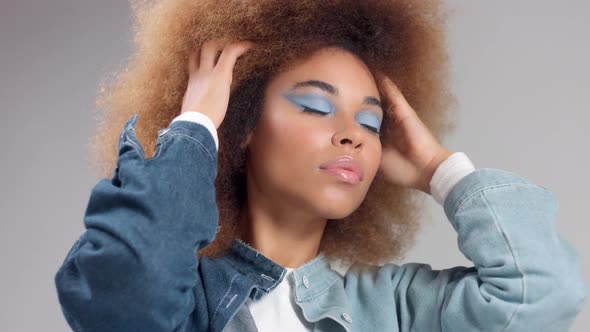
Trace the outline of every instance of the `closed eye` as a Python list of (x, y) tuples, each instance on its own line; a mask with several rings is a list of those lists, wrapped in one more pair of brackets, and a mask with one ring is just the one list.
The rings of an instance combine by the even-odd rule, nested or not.
[(328, 114), (330, 113), (320, 111), (316, 109), (305, 106), (302, 106), (302, 111), (305, 112), (310, 113), (314, 113), (324, 115)]
[[(330, 113), (328, 112), (323, 112), (313, 108), (305, 106), (301, 106), (302, 108), (302, 112), (310, 113), (314, 114), (318, 114), (324, 116)], [(378, 135), (380, 134), (379, 130), (377, 128), (363, 124), (363, 126), (369, 130), (370, 131)]]
[(364, 126), (370, 130), (372, 132), (378, 135), (380, 134), (379, 130), (378, 129), (371, 126), (366, 125), (362, 125)]

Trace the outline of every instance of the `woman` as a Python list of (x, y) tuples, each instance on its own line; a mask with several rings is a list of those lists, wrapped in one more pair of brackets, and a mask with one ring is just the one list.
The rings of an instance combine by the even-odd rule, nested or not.
[[(161, 1), (138, 8), (138, 54), (103, 97), (103, 123), (96, 137), (96, 151), (113, 177), (103, 179), (93, 188), (84, 218), (86, 230), (70, 250), (55, 280), (64, 315), (75, 331), (481, 331), (566, 331), (586, 299), (587, 288), (581, 279), (576, 251), (555, 232), (554, 221), (558, 203), (551, 191), (513, 173), (489, 168), (476, 169), (465, 154), (444, 148), (437, 138), (449, 127), (443, 115), (452, 103), (446, 82), (446, 57), (443, 40), (444, 19), (438, 1), (224, 1)], [(442, 207), (458, 235), (459, 248), (475, 265), (436, 270), (423, 263), (392, 264), (412, 242), (418, 227), (418, 192), (430, 194)]]

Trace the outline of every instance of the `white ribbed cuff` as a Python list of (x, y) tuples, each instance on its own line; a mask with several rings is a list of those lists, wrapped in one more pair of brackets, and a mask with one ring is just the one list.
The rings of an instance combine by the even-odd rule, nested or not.
[(433, 175), (430, 184), (431, 193), (436, 202), (443, 205), (447, 196), (453, 187), (464, 177), (475, 170), (475, 167), (471, 160), (462, 152), (454, 152), (438, 166)]
[(206, 115), (202, 113), (194, 111), (189, 111), (181, 114), (174, 118), (171, 122), (182, 120), (189, 121), (201, 124), (205, 126), (210, 132), (213, 137), (217, 151), (219, 148), (217, 130), (212, 120)]

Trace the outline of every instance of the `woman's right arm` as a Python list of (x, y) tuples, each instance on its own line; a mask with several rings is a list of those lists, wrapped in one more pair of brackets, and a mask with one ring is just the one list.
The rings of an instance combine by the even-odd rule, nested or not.
[[(133, 115), (126, 123), (119, 137), (117, 164), (112, 179), (101, 179), (92, 190), (84, 218), (85, 231), (72, 247), (55, 276), (57, 292), (64, 316), (74, 331), (174, 331), (207, 330), (209, 323), (207, 315), (192, 315), (196, 308), (206, 308), (202, 282), (199, 275), (196, 251), (206, 246), (214, 240), (218, 225), (218, 213), (215, 195), (215, 180), (217, 173), (217, 145), (210, 127), (218, 128), (225, 115), (233, 67), (238, 56), (247, 50), (246, 43), (238, 43), (224, 47), (219, 43), (211, 42), (202, 47), (201, 66), (196, 65), (196, 51), (189, 60), (190, 77), (181, 112), (183, 116), (189, 112), (201, 112), (209, 122), (173, 121), (167, 128), (160, 131), (154, 156), (146, 159), (140, 143), (134, 133), (138, 114)], [(224, 49), (216, 65), (212, 61), (220, 48)]]
[(195, 326), (208, 326), (207, 317), (194, 317), (195, 321), (190, 320), (198, 300), (203, 307), (205, 299), (194, 294), (203, 294), (195, 251), (204, 247), (214, 240), (218, 223), (218, 212), (216, 204), (214, 183), (217, 172), (217, 155), (213, 138), (207, 129), (200, 124), (184, 121), (174, 122), (159, 135), (155, 156), (147, 160), (134, 133), (136, 114), (126, 124), (119, 138), (117, 167), (111, 180), (101, 179), (92, 190), (84, 218), (85, 231), (71, 249), (55, 277), (59, 300), (66, 320), (75, 331), (157, 331), (192, 330)]

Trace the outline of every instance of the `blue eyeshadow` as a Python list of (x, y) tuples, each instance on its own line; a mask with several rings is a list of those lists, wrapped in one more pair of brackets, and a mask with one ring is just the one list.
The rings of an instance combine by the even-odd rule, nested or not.
[(314, 94), (300, 95), (290, 94), (286, 94), (283, 96), (296, 105), (301, 108), (306, 107), (313, 108), (325, 112), (330, 113), (335, 111), (335, 106), (326, 98), (322, 96)]
[[(327, 97), (316, 94), (299, 94), (285, 93), (283, 96), (302, 110), (305, 108), (312, 108), (327, 114), (335, 112), (336, 108)], [(360, 122), (377, 129), (379, 131), (381, 124), (378, 114), (375, 111), (367, 110), (357, 114), (356, 119)]]

